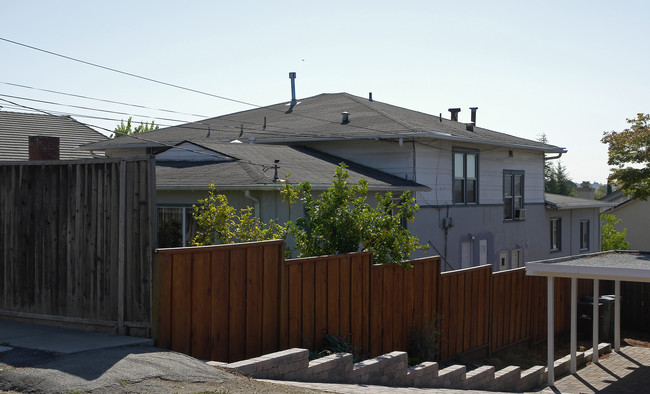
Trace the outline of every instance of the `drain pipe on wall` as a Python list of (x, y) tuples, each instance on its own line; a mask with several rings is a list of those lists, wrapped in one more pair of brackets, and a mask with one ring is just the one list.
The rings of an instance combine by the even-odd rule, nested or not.
[(260, 207), (260, 203), (258, 199), (252, 196), (251, 197), (250, 190), (245, 190), (245, 197), (250, 200), (254, 202), (255, 217), (258, 218), (260, 218), (260, 211), (259, 213)]

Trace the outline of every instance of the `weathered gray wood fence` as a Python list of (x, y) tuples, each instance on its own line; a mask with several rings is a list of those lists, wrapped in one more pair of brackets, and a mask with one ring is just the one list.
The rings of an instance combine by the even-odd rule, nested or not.
[(93, 325), (97, 328), (135, 335), (149, 336), (151, 325), (151, 262), (156, 239), (155, 184), (155, 162), (153, 158), (124, 159), (95, 159), (72, 161), (16, 162), (0, 163), (0, 315), (34, 319), (43, 319), (72, 324)]

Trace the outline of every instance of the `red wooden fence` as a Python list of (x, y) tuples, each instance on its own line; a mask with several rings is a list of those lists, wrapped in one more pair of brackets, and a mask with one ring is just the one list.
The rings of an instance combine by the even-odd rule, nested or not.
[[(289, 260), (284, 260), (284, 245), (281, 240), (252, 243), (190, 248), (160, 249), (157, 253), (154, 283), (154, 337), (159, 347), (168, 348), (202, 359), (232, 362), (291, 347), (320, 348), (325, 332), (337, 336), (347, 337), (360, 352), (374, 356), (395, 350), (406, 350), (412, 330), (424, 332), (430, 325), (439, 324), (439, 359), (446, 360), (471, 352), (488, 353), (525, 340), (539, 341), (546, 338), (546, 278), (526, 277), (524, 268), (494, 273), (489, 265), (441, 273), (439, 256), (411, 261), (412, 269), (396, 265), (373, 265), (370, 252)], [(556, 334), (569, 329), (569, 279), (556, 279), (555, 312)], [(590, 281), (580, 281), (580, 295), (591, 294)]]

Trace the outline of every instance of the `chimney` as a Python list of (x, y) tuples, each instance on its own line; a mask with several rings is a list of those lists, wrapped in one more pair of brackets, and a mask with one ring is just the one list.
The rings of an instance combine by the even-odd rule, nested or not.
[(373, 101), (372, 92), (369, 92), (369, 101), (373, 102), (371, 101)]
[(470, 107), (471, 115), (471, 121), (473, 125), (476, 125), (476, 114), (478, 107)]
[(297, 101), (296, 102), (295, 85), (296, 72), (291, 72), (289, 73), (289, 77), (291, 80), (291, 96), (292, 96), (290, 104), (292, 106), (296, 105)]
[(462, 110), (459, 108), (449, 108), (448, 110), (451, 114), (451, 120), (454, 121), (458, 121), (458, 113)]
[(580, 185), (576, 190), (576, 194), (578, 198), (590, 199), (591, 200), (595, 199), (595, 188), (592, 187), (589, 181), (583, 181)]
[(60, 160), (60, 141), (59, 137), (41, 136), (28, 136), (29, 152), (29, 160)]
[(341, 113), (342, 117), (342, 121), (341, 124), (345, 124), (349, 123), (349, 113), (347, 112), (343, 112)]

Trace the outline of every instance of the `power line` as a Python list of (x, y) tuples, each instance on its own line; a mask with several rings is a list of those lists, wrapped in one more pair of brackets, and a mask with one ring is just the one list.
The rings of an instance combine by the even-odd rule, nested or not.
[(0, 40), (28, 48), (62, 58), (73, 61), (121, 74), (171, 87), (220, 99), (250, 106), (259, 108), (261, 106), (240, 100), (230, 98), (195, 89), (189, 88), (174, 84), (147, 77), (109, 67), (68, 56), (54, 52), (18, 42), (1, 37)]
[[(162, 127), (178, 127), (190, 130), (215, 131), (240, 133), (244, 130), (253, 130), (249, 128), (244, 129), (241, 125), (248, 124), (255, 126), (260, 126), (256, 122), (242, 121), (220, 117), (218, 121), (228, 121), (236, 124), (232, 126), (224, 125), (217, 127), (213, 124), (205, 122), (199, 121), (181, 124), (173, 124), (157, 123)], [(0, 94), (0, 97), (7, 97), (16, 99), (42, 103), (46, 104), (70, 107), (87, 110), (129, 116), (136, 116), (146, 118), (152, 118), (148, 115), (133, 114), (116, 111), (105, 110), (89, 107), (66, 104), (50, 101), (10, 95)], [(269, 126), (265, 129), (267, 133), (273, 133), (279, 136), (298, 136), (309, 137), (311, 134), (300, 133), (296, 133), (294, 129), (286, 127), (273, 126)], [(48, 110), (50, 114), (66, 115), (90, 119), (119, 122), (125, 120), (122, 119), (76, 113), (68, 111), (65, 112), (59, 111)], [(154, 118), (182, 123), (186, 121), (176, 119), (152, 117)], [(23, 108), (32, 108), (26, 106)], [(287, 130), (291, 132), (281, 131)]]
[[(133, 114), (117, 111), (106, 110), (83, 106), (74, 105), (70, 104), (64, 104), (56, 102), (29, 98), (4, 94), (0, 94), (1, 97), (6, 97), (10, 98), (30, 101), (53, 105), (62, 106), (93, 111), (109, 113), (120, 115), (130, 116), (134, 116), (146, 118), (152, 118), (147, 115), (137, 114)], [(172, 118), (156, 117), (156, 119), (160, 119), (162, 120), (182, 123), (186, 122), (185, 120), (173, 119)]]
[[(0, 37), (0, 40), (55, 56), (106, 70), (118, 73), (140, 79), (183, 90), (208, 96), (225, 100), (250, 106), (257, 108), (265, 108), (271, 111), (286, 113), (287, 112), (267, 106), (265, 107), (260, 105), (215, 94), (166, 82), (109, 67), (54, 52)], [(306, 115), (289, 112), (291, 115), (313, 120), (334, 124), (338, 124), (338, 122), (327, 120)], [(376, 129), (350, 124), (347, 126), (349, 127), (385, 133), (387, 131)], [(407, 127), (405, 131), (416, 131)]]
[[(145, 137), (143, 137), (137, 134), (129, 134), (125, 135), (120, 135), (119, 139), (129, 137), (141, 140), (146, 142), (150, 142), (170, 148), (174, 148), (211, 157), (222, 159), (222, 156), (203, 151), (194, 150), (192, 149), (179, 146), (164, 142), (151, 140)], [(12, 105), (38, 112), (51, 116), (56, 116), (49, 112), (39, 109), (19, 104), (6, 99), (0, 98), (0, 100), (12, 104)], [(253, 165), (260, 166), (265, 170), (272, 167), (274, 164), (264, 164), (256, 163), (248, 160), (238, 159), (238, 161)], [(86, 126), (98, 128), (109, 132), (113, 134), (119, 134), (116, 132), (97, 125), (85, 124)]]
[(121, 105), (153, 110), (164, 112), (172, 113), (191, 116), (203, 118), (209, 118), (210, 116), (182, 112), (173, 110), (157, 108), (148, 107), (143, 105), (134, 104), (111, 100), (97, 98), (76, 94), (57, 91), (48, 89), (40, 88), (19, 84), (7, 82), (0, 81), (0, 83), (5, 84), (11, 86), (40, 91), (62, 95), (97, 101)]

